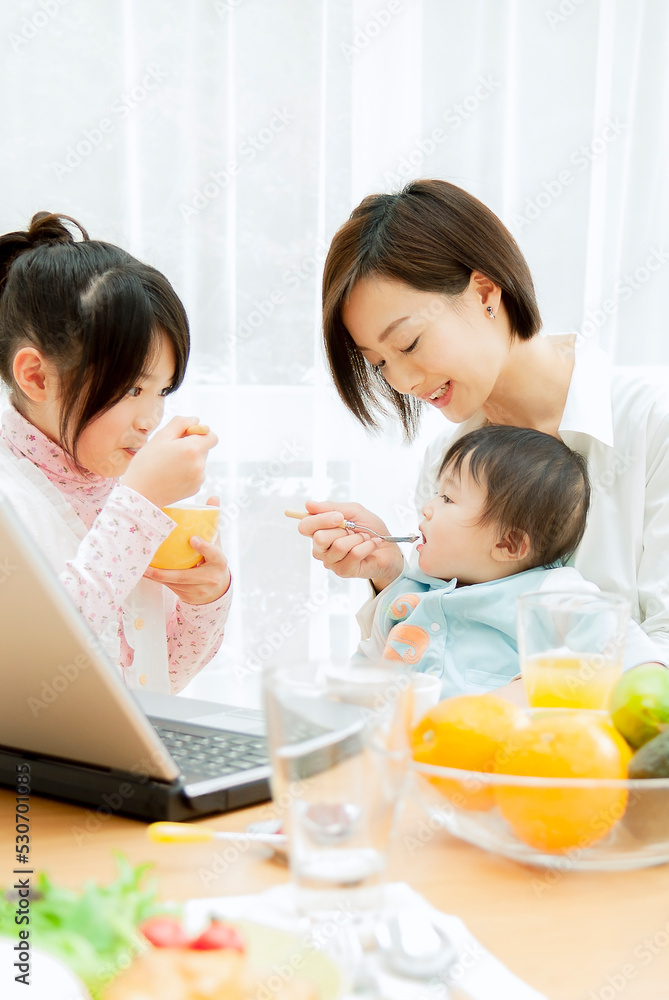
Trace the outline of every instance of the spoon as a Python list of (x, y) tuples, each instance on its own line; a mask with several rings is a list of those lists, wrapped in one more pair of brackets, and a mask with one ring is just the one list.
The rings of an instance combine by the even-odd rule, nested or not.
[(391, 970), (401, 975), (416, 979), (427, 979), (444, 972), (457, 959), (457, 952), (449, 936), (426, 915), (413, 910), (394, 914), (387, 920), (378, 924), (376, 928), (376, 940), (385, 961)]
[[(340, 527), (348, 530), (355, 531), (365, 532), (376, 536), (387, 542), (402, 543), (400, 542), (412, 543), (418, 540), (422, 536), (418, 535), (398, 536), (380, 534), (372, 529), (365, 526), (359, 525), (349, 520), (343, 519)], [(309, 512), (305, 512), (285, 510), (285, 516), (297, 519), (301, 519), (305, 517), (310, 516)]]
[(314, 803), (307, 808), (301, 817), (305, 828), (313, 839), (322, 844), (334, 844), (349, 837), (355, 831), (361, 812), (360, 807), (352, 804), (344, 804)]
[(155, 822), (146, 828), (147, 837), (154, 842), (171, 843), (186, 843), (207, 842), (213, 840), (243, 841), (245, 840), (268, 845), (274, 847), (283, 847), (287, 842), (287, 835), (278, 832), (244, 831), (219, 831), (207, 826), (195, 826), (183, 823)]

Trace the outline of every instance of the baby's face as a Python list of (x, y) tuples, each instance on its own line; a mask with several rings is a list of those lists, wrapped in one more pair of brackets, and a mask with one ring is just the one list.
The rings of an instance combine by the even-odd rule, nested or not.
[(478, 524), (486, 499), (485, 489), (476, 484), (469, 472), (469, 463), (466, 459), (458, 475), (454, 475), (447, 469), (439, 482), (438, 495), (423, 506), (424, 519), (419, 526), (425, 541), (417, 546), (419, 553), (419, 567), (427, 574), (445, 581), (457, 577), (459, 583), (465, 585), (488, 581), (499, 576), (499, 565), (491, 556), (499, 537), (499, 530), (496, 524)]

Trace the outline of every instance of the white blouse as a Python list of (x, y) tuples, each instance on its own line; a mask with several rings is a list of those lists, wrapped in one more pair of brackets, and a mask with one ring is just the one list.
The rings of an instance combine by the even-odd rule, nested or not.
[[(659, 661), (669, 664), (669, 389), (665, 370), (628, 367), (612, 368), (609, 357), (602, 350), (587, 343), (576, 347), (574, 368), (559, 432), (563, 441), (587, 460), (593, 492), (586, 531), (572, 562), (584, 577), (604, 590), (624, 594), (630, 599), (632, 614), (654, 643)], [(482, 414), (477, 414), (459, 426), (449, 423), (427, 449), (417, 493), (419, 507), (436, 492), (436, 476), (447, 445), (452, 441), (485, 422)]]

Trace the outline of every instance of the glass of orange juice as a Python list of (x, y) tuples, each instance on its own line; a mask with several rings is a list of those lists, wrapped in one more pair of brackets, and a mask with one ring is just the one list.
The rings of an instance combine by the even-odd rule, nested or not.
[(607, 709), (613, 687), (621, 675), (630, 603), (625, 597), (608, 593), (539, 592), (523, 595), (518, 602), (518, 642), (521, 670), (528, 702), (531, 707)]

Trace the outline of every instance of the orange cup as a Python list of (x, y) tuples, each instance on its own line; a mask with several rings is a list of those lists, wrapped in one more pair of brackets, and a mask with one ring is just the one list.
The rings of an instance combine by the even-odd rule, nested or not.
[(150, 565), (159, 569), (187, 569), (196, 566), (202, 557), (190, 544), (190, 538), (196, 535), (208, 542), (213, 542), (218, 534), (219, 510), (218, 506), (181, 504), (162, 508), (163, 512), (176, 522), (176, 526), (156, 551)]

